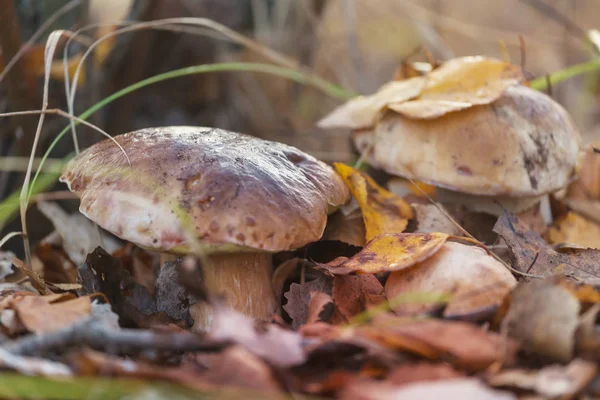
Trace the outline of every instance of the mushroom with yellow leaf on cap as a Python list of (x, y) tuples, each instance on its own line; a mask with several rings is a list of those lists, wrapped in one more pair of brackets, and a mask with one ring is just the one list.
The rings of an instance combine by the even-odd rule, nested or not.
[[(483, 211), (498, 215), (504, 207), (516, 213), (535, 206), (543, 196), (565, 187), (573, 175), (579, 151), (580, 137), (568, 113), (556, 102), (546, 95), (523, 85), (512, 74), (504, 78), (500, 62), (478, 59), (452, 60), (430, 74), (436, 85), (429, 93), (426, 85), (419, 96), (399, 102), (392, 99), (381, 108), (377, 117), (370, 111), (371, 126), (353, 126), (354, 117), (349, 117), (361, 112), (356, 101), (342, 106), (321, 120), (321, 127), (345, 127), (353, 130), (353, 140), (358, 150), (368, 163), (393, 175), (428, 183), (437, 187), (437, 199), (443, 202), (465, 204), (475, 211)], [(469, 74), (459, 74), (462, 61), (479, 74), (471, 86)], [(482, 77), (489, 65), (495, 66), (491, 73), (489, 84)], [(491, 92), (486, 101), (480, 101), (480, 93)], [(443, 77), (450, 77), (447, 85), (442, 81)], [(497, 88), (492, 92), (488, 91), (491, 86)], [(439, 88), (449, 91), (444, 94)]]
[[(177, 126), (143, 129), (115, 137), (132, 164), (116, 144), (107, 139), (86, 149), (67, 164), (60, 179), (81, 198), (80, 211), (103, 228), (122, 238), (145, 248), (172, 254), (202, 252), (210, 263), (202, 269), (210, 288), (224, 295), (233, 308), (255, 318), (269, 319), (277, 308), (271, 284), (272, 253), (299, 248), (320, 238), (326, 225), (327, 215), (349, 200), (349, 192), (340, 176), (330, 166), (291, 146), (214, 128)], [(205, 307), (195, 313), (196, 327), (208, 329), (212, 313)]]

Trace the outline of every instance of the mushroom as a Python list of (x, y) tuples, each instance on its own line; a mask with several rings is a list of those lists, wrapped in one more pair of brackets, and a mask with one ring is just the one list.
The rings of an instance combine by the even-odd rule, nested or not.
[(438, 199), (443, 202), (465, 204), (475, 211), (483, 211), (497, 215), (503, 211), (501, 205), (515, 212), (519, 212), (538, 204), (541, 198), (564, 187), (572, 177), (578, 156), (580, 137), (569, 115), (560, 105), (544, 94), (524, 86), (511, 86), (495, 101), (486, 105), (477, 105), (464, 110), (452, 112), (435, 119), (411, 119), (388, 110), (378, 124), (371, 129), (358, 130), (354, 132), (354, 142), (369, 164), (382, 169), (393, 175), (409, 178), (431, 184), (439, 188), (436, 192)]
[[(97, 143), (75, 157), (67, 164), (60, 179), (81, 198), (80, 211), (103, 228), (123, 239), (150, 250), (181, 255), (201, 250), (209, 264), (202, 269), (209, 288), (224, 295), (230, 306), (245, 314), (260, 319), (269, 319), (276, 310), (276, 302), (271, 284), (272, 268), (272, 253), (295, 249), (318, 240), (323, 233), (328, 214), (349, 200), (349, 192), (341, 178), (330, 166), (291, 146), (214, 128), (178, 126), (143, 129), (114, 137), (123, 150), (109, 139)], [(195, 328), (209, 329), (211, 314), (207, 307), (196, 307)]]

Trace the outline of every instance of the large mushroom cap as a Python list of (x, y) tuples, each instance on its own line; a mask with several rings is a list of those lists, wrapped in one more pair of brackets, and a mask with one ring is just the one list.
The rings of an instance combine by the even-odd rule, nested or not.
[[(580, 138), (569, 115), (560, 105), (544, 94), (524, 86), (514, 86), (507, 89), (499, 99), (488, 105), (475, 106), (463, 111), (452, 112), (433, 120), (410, 119), (389, 111), (373, 130), (355, 131), (354, 140), (359, 151), (365, 152), (368, 162), (393, 174), (426, 182), (452, 190), (478, 195), (537, 196), (557, 190), (565, 186), (572, 174), (577, 159)], [(372, 151), (368, 151), (373, 141)]]
[(173, 252), (185, 252), (190, 249), (185, 235), (192, 231), (202, 244), (221, 250), (231, 245), (267, 251), (281, 251), (297, 248), (320, 238), (325, 226), (328, 212), (349, 200), (349, 193), (342, 180), (331, 167), (293, 147), (219, 129), (181, 126), (144, 129), (115, 137), (128, 156), (132, 167), (117, 145), (108, 139), (95, 144), (69, 162), (60, 178), (81, 198), (80, 211), (105, 229), (124, 239), (144, 247)]

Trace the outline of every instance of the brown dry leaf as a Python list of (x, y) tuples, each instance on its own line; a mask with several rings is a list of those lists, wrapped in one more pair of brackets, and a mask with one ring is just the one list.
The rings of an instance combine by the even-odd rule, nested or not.
[(356, 246), (364, 246), (366, 233), (365, 226), (362, 215), (359, 209), (357, 207), (356, 211), (347, 215), (342, 212), (337, 212), (329, 216), (327, 224), (321, 240), (325, 240), (332, 241), (336, 240)]
[(306, 324), (312, 324), (318, 322), (324, 322), (329, 321), (334, 311), (334, 307), (333, 300), (330, 295), (322, 292), (316, 291), (310, 292), (310, 299), (308, 305), (308, 312)]
[(68, 326), (88, 316), (91, 311), (91, 298), (86, 296), (64, 301), (56, 301), (56, 295), (50, 296), (26, 296), (14, 304), (14, 309), (18, 318), (27, 330), (38, 334), (51, 332)]
[(547, 244), (540, 235), (527, 228), (525, 223), (513, 214), (508, 212), (498, 219), (493, 231), (502, 236), (509, 248), (513, 267), (519, 271), (540, 276), (548, 276), (560, 273), (582, 282), (594, 285), (600, 284), (600, 250), (592, 249), (566, 249), (559, 253)]
[(473, 324), (457, 321), (433, 320), (413, 321), (398, 317), (381, 317), (369, 326), (356, 328), (356, 335), (360, 337), (366, 337), (392, 349), (414, 353), (432, 360), (443, 359), (458, 367), (473, 371), (484, 370), (496, 361), (509, 362), (513, 359), (517, 348), (514, 342), (495, 333), (484, 330)]
[(286, 280), (292, 276), (298, 268), (300, 268), (302, 261), (300, 258), (292, 258), (281, 263), (276, 269), (273, 275), (272, 279), (272, 283), (276, 297), (278, 300), (282, 298), (284, 288)]
[(422, 77), (416, 77), (401, 81), (394, 81), (384, 84), (375, 94), (368, 96), (361, 96), (355, 97), (333, 111), (317, 122), (317, 126), (324, 129), (333, 128), (349, 128), (356, 129), (365, 128), (373, 126), (379, 113), (390, 103), (402, 102), (417, 97), (421, 92), (425, 85), (425, 79)]
[(318, 264), (317, 268), (324, 269), (335, 275), (343, 275), (355, 272), (369, 273), (374, 274), (389, 271), (397, 271), (411, 266), (428, 258), (437, 252), (447, 240), (448, 234), (436, 232), (434, 233), (407, 233), (382, 235), (372, 240), (359, 252), (350, 258), (340, 257), (327, 264)]
[(509, 335), (520, 343), (523, 350), (561, 362), (568, 362), (573, 358), (575, 343), (575, 334), (579, 321), (580, 303), (572, 293), (557, 283), (556, 279), (550, 278), (542, 281), (538, 280), (530, 282), (520, 283), (512, 293), (508, 312), (503, 322), (505, 325)]
[(416, 100), (388, 103), (389, 108), (410, 118), (429, 119), (437, 118), (447, 113), (468, 108), (475, 105), (489, 104), (498, 99), (508, 87), (517, 85), (525, 80), (521, 67), (501, 60), (476, 56), (478, 57), (466, 57), (449, 60), (427, 75), (427, 84)]
[[(388, 299), (392, 299), (403, 293), (416, 292), (438, 292), (451, 294), (450, 300), (444, 312), (445, 317), (481, 317), (490, 316), (516, 284), (516, 280), (506, 267), (481, 248), (447, 241), (434, 255), (411, 267), (391, 273), (385, 285), (385, 291)], [(401, 315), (432, 312), (438, 305), (426, 304), (416, 304), (404, 303), (393, 308), (395, 312)]]
[(414, 363), (404, 364), (395, 368), (388, 374), (387, 381), (399, 386), (399, 385), (423, 381), (430, 381), (445, 380), (464, 376), (464, 374), (459, 372), (447, 364), (443, 363), (417, 362), (419, 363)]
[(512, 369), (502, 371), (488, 378), (488, 383), (492, 386), (513, 388), (533, 391), (542, 396), (549, 398), (573, 398), (585, 389), (588, 384), (593, 380), (597, 372), (597, 367), (595, 363), (579, 359), (575, 359), (566, 366), (560, 365), (551, 365), (538, 370)]
[(309, 304), (311, 297), (311, 293), (318, 292), (329, 294), (331, 294), (331, 280), (327, 277), (323, 276), (319, 278), (302, 284), (292, 283), (288, 292), (283, 295), (287, 299), (287, 303), (282, 307), (288, 314), (292, 320), (292, 325), (293, 329), (297, 329), (308, 321), (309, 311)]
[(600, 225), (599, 225), (571, 211), (566, 214), (556, 219), (554, 223), (548, 230), (545, 236), (550, 244), (558, 244), (565, 243), (578, 245), (583, 247), (600, 249)]
[(405, 230), (409, 219), (413, 219), (414, 215), (412, 208), (403, 198), (379, 186), (372, 178), (360, 171), (341, 163), (334, 163), (337, 172), (341, 175), (361, 209), (366, 230), (366, 242), (382, 234), (389, 233), (400, 233)]
[(229, 347), (220, 353), (214, 354), (204, 354), (200, 353), (195, 356), (195, 361), (209, 369), (199, 377), (213, 384), (223, 387), (238, 387), (262, 391), (280, 391), (282, 388), (270, 367), (262, 360), (239, 345)]
[(339, 275), (334, 277), (333, 282), (333, 288), (332, 297), (337, 311), (347, 320), (366, 310), (367, 295), (381, 295), (383, 292), (383, 287), (377, 278), (371, 274), (362, 274), (360, 275)]
[(397, 386), (388, 382), (380, 382), (372, 380), (354, 382), (347, 386), (341, 393), (340, 398), (347, 400), (434, 400), (442, 399), (447, 400), (463, 400), (467, 399), (488, 400), (516, 400), (517, 398), (514, 394), (489, 388), (476, 378), (455, 378), (457, 379), (441, 380), (430, 382), (420, 382)]

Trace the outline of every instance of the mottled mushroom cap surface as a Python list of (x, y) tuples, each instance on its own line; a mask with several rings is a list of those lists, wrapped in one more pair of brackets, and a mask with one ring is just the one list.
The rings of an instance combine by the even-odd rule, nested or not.
[(294, 249), (319, 239), (324, 231), (328, 213), (349, 199), (349, 192), (339, 175), (328, 165), (290, 146), (220, 129), (181, 126), (144, 129), (117, 136), (116, 141), (123, 147), (131, 162), (131, 168), (123, 153), (115, 143), (107, 139), (90, 147), (68, 163), (60, 179), (81, 198), (80, 211), (103, 228), (124, 239), (144, 247), (181, 254), (191, 248), (186, 236), (192, 234), (209, 250), (249, 248), (266, 251), (280, 251)]
[(478, 195), (535, 196), (555, 191), (565, 186), (573, 173), (579, 150), (580, 137), (569, 115), (560, 105), (544, 94), (524, 86), (514, 86), (507, 89), (499, 99), (488, 105), (475, 106), (463, 111), (452, 112), (434, 120), (423, 120), (411, 119), (389, 111), (373, 130), (355, 131), (354, 136), (355, 144), (361, 153), (367, 152), (366, 158), (369, 163), (392, 174), (422, 181), (452, 190)]

